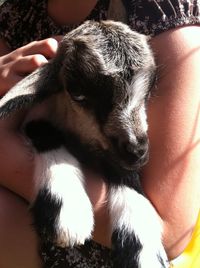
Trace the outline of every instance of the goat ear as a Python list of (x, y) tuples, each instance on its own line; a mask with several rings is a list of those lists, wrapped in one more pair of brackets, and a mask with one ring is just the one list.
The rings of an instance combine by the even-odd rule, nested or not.
[(64, 86), (66, 83), (67, 89), (72, 89), (74, 84), (78, 87), (83, 84), (91, 83), (91, 81), (95, 81), (99, 74), (104, 73), (104, 62), (103, 57), (101, 58), (100, 54), (97, 48), (94, 47), (92, 40), (90, 36), (81, 36), (79, 37), (69, 38), (64, 40), (62, 50), (63, 48), (65, 52), (61, 51), (61, 54), (65, 55), (63, 62), (62, 68), (60, 70), (60, 76)]
[(35, 103), (39, 102), (43, 100), (54, 93), (54, 92), (58, 91), (57, 77), (54, 71), (56, 69), (52, 63), (48, 63), (23, 79), (7, 92), (7, 94), (3, 96), (0, 100), (0, 119), (8, 116), (15, 111), (30, 107)]

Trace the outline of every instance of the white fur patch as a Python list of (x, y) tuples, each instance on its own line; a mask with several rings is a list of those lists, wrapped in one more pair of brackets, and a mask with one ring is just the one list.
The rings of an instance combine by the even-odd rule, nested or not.
[(146, 73), (145, 70), (143, 71), (141, 71), (134, 75), (134, 78), (130, 86), (129, 86), (131, 91), (129, 96), (129, 100), (127, 105), (128, 106), (124, 107), (124, 113), (128, 116), (130, 117), (134, 109), (138, 107), (145, 98), (146, 94), (147, 94), (148, 84), (148, 80), (149, 78)]
[(126, 93), (128, 94), (128, 101), (126, 105), (121, 112), (120, 117), (120, 122), (121, 122), (125, 125), (127, 125), (126, 129), (129, 131), (129, 135), (130, 139), (133, 143), (137, 141), (137, 135), (138, 133), (142, 134), (147, 132), (148, 127), (147, 123), (147, 119), (145, 105), (145, 99), (147, 92), (148, 83), (146, 73), (144, 72), (140, 72), (134, 76), (134, 79), (129, 87), (130, 87), (130, 92)]
[(53, 197), (61, 199), (63, 204), (61, 210), (59, 219), (58, 238), (56, 242), (59, 246), (72, 246), (78, 244), (83, 244), (85, 240), (90, 238), (93, 227), (93, 213), (91, 204), (84, 187), (84, 178), (78, 163), (76, 159), (63, 148), (41, 154), (36, 165), (36, 172), (35, 177), (43, 180), (42, 187), (48, 187)]
[[(133, 189), (131, 189), (125, 186), (121, 186), (119, 187), (113, 187), (110, 189), (109, 200), (110, 206), (110, 210), (113, 232), (115, 229), (124, 231), (130, 236), (133, 234), (137, 236), (143, 248), (139, 256), (139, 267), (146, 268), (152, 267), (155, 268), (160, 268), (162, 267), (158, 260), (157, 254), (161, 254), (165, 261), (167, 259), (161, 243), (162, 239), (162, 230), (160, 222), (158, 216), (153, 207), (150, 203), (143, 195), (139, 194)], [(123, 244), (123, 240), (121, 243)]]

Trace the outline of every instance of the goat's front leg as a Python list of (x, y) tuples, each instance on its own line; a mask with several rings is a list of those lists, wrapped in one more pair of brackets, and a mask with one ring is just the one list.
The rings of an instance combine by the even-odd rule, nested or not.
[(156, 213), (153, 207), (147, 199), (142, 195), (136, 192), (135, 190), (125, 186), (111, 186), (109, 196), (109, 201), (113, 232), (112, 236), (113, 254), (114, 268), (164, 268), (168, 267), (167, 258), (162, 243), (162, 230), (160, 222)]
[(34, 223), (42, 242), (42, 243), (49, 242), (53, 242), (61, 247), (72, 246), (79, 244), (83, 244), (85, 240), (90, 238), (93, 227), (93, 217), (92, 206), (84, 188), (84, 178), (78, 163), (75, 158), (71, 155), (63, 148), (39, 154), (36, 165), (36, 180), (41, 179), (41, 183), (39, 186), (39, 192), (35, 200), (31, 206), (34, 218)]

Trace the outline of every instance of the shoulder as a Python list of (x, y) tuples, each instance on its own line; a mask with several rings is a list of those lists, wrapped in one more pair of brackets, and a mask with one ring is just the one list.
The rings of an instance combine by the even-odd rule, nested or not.
[[(182, 64), (191, 58), (192, 58), (193, 63), (198, 63), (200, 59), (200, 52), (199, 48), (200, 44), (200, 27), (197, 25), (186, 25), (183, 27), (178, 27), (162, 33), (158, 35), (151, 38), (151, 44), (157, 58), (159, 61), (159, 58), (165, 59), (165, 62), (159, 62), (157, 63), (165, 66), (170, 65), (174, 70), (173, 65), (176, 60), (178, 65)], [(162, 48), (167, 47), (167, 54), (165, 49)], [(172, 62), (172, 65), (169, 63)]]

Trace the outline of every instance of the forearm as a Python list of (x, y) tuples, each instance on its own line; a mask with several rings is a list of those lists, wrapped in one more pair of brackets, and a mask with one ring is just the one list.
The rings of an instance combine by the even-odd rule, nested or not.
[[(29, 201), (31, 199), (34, 186), (33, 172), (34, 168), (34, 154), (31, 147), (22, 135), (21, 130), (24, 114), (19, 112), (4, 120), (0, 120), (0, 161), (1, 165), (0, 174), (0, 185), (5, 187)], [(48, 62), (48, 60), (55, 56), (58, 45), (58, 41), (62, 38), (58, 36), (54, 38), (50, 38), (43, 40), (30, 43), (9, 53), (9, 50), (4, 41), (0, 39), (0, 56), (0, 65), (0, 98), (14, 85), (28, 74), (44, 64)]]
[(28, 211), (28, 206), (21, 198), (17, 196), (5, 189), (0, 187), (0, 267), (7, 268), (14, 268), (18, 267), (23, 268), (38, 268), (42, 267), (40, 258), (38, 254), (38, 240), (36, 236), (35, 232), (32, 226), (32, 220), (31, 216)]

